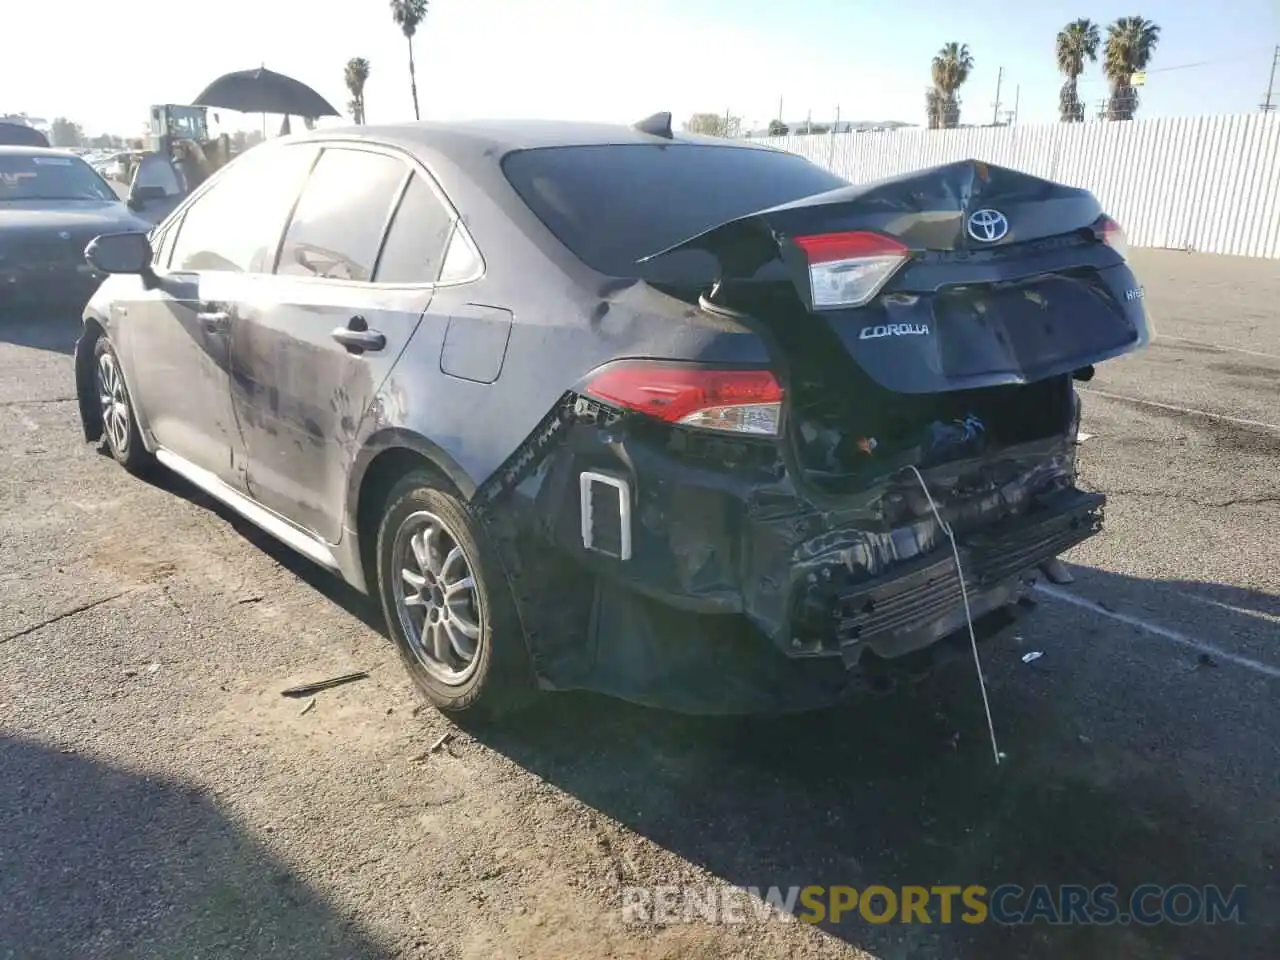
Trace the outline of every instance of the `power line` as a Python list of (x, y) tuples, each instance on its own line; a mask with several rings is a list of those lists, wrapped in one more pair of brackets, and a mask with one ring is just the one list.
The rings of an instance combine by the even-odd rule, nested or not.
[(1259, 106), (1263, 113), (1269, 113), (1276, 108), (1272, 102), (1277, 66), (1280, 62), (1280, 45), (1277, 45), (1274, 51), (1268, 84), (1263, 103)]

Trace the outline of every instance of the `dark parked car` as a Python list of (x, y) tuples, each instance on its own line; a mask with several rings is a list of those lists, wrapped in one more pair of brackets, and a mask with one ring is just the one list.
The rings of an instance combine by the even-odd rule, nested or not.
[(16, 146), (49, 148), (51, 145), (46, 135), (41, 131), (24, 123), (9, 122), (0, 119), (0, 146)]
[(1089, 193), (979, 162), (961, 162), (858, 187), (796, 156), (747, 143), (674, 135), (662, 114), (633, 128), (559, 123), (422, 124), (318, 131), (261, 145), (216, 174), (147, 237), (137, 234), (98, 237), (85, 256), (110, 277), (89, 304), (75, 362), (85, 433), (132, 471), (159, 461), (355, 587), (376, 595), (412, 678), (431, 701), (448, 712), (504, 710), (540, 689), (586, 688), (690, 712), (781, 710), (828, 704), (880, 674), (972, 642), (1008, 624), (1041, 567), (1100, 528), (1104, 498), (1075, 487), (1076, 380), (1149, 339), (1141, 289), (1125, 262), (1123, 236)]
[(113, 231), (147, 229), (150, 225), (136, 218), (111, 188), (85, 161), (67, 152), (37, 147), (0, 146), (0, 313), (16, 307), (43, 307), (51, 302), (60, 305), (71, 303), (79, 311), (103, 278), (85, 261), (84, 248), (97, 235)]

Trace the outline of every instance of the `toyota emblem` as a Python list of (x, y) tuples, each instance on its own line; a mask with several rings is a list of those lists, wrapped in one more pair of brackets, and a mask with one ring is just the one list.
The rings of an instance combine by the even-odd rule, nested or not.
[(70, 240), (71, 236), (70, 232), (65, 231), (61, 231), (59, 234), (60, 239), (65, 240)]
[(1008, 232), (1009, 226), (1007, 218), (997, 210), (991, 209), (981, 209), (970, 215), (967, 222), (968, 233), (975, 240), (986, 243), (994, 243), (1005, 237)]

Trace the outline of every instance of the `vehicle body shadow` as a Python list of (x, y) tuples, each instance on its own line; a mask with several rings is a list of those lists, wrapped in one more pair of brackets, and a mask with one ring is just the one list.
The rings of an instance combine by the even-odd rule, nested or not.
[(81, 306), (59, 308), (38, 308), (17, 313), (0, 309), (0, 344), (7, 344), (52, 352), (70, 356), (74, 354), (75, 345), (82, 329)]
[[(824, 931), (881, 957), (1177, 958), (1266, 955), (1280, 933), (1280, 922), (1264, 908), (1280, 891), (1270, 866), (1280, 854), (1280, 800), (1248, 768), (1274, 770), (1280, 756), (1267, 730), (1240, 730), (1235, 716), (1215, 717), (1224, 729), (1188, 729), (1184, 719), (1205, 698), (1218, 698), (1225, 671), (1199, 670), (1194, 652), (1159, 645), (1116, 650), (1113, 643), (1130, 635), (1100, 635), (1084, 614), (1044, 602), (1023, 628), (1030, 643), (1048, 645), (1050, 660), (1024, 663), (1018, 646), (984, 652), (1004, 763), (995, 767), (972, 663), (954, 662), (923, 682), (830, 711), (779, 718), (692, 718), (646, 710), (591, 696), (550, 697), (515, 727), (476, 731), (483, 742), (636, 833), (736, 886), (749, 887), (908, 885), (1053, 885), (1117, 885), (1121, 911), (1131, 890), (1143, 884), (1246, 886), (1245, 924), (1059, 925), (943, 924), (934, 899), (930, 924), (872, 924), (854, 911)], [(1121, 598), (1149, 588), (1143, 580), (1090, 570), (1093, 589)], [(1232, 593), (1231, 601), (1249, 610), (1267, 609), (1273, 598)], [(1204, 743), (1221, 740), (1229, 753), (1204, 761)], [(654, 885), (672, 881), (639, 875), (622, 884)], [(1162, 584), (1178, 592), (1195, 592), (1212, 584)]]
[[(375, 632), (387, 636), (380, 607), (376, 600), (352, 588), (338, 576), (302, 556), (242, 517), (236, 512), (177, 474), (157, 467), (145, 478), (154, 486), (221, 516), (248, 542), (331, 601), (346, 610)], [(110, 455), (100, 450), (101, 455)]]
[(299, 957), (345, 959), (390, 957), (385, 950), (239, 828), (201, 787), (117, 768), (85, 756), (6, 736), (0, 743), (0, 957), (47, 958)]

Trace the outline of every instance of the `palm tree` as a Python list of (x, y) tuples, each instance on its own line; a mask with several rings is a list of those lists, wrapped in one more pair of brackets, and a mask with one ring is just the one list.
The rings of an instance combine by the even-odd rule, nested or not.
[(409, 69), (414, 110), (416, 120), (420, 119), (419, 105), (417, 93), (413, 41), (417, 29), (425, 18), (428, 10), (428, 0), (389, 0), (393, 19), (407, 39), (409, 48)]
[(1062, 122), (1082, 122), (1084, 118), (1083, 105), (1079, 98), (1077, 84), (1079, 76), (1083, 73), (1086, 62), (1096, 62), (1100, 38), (1099, 26), (1087, 19), (1082, 18), (1069, 23), (1058, 33), (1056, 41), (1056, 56), (1058, 69), (1067, 77), (1060, 94), (1060, 118)]
[(952, 42), (944, 45), (932, 60), (932, 80), (938, 95), (939, 105), (940, 125), (945, 128), (953, 128), (959, 125), (959, 102), (956, 96), (957, 91), (967, 80), (974, 66), (974, 61), (966, 44)]
[(344, 72), (345, 83), (351, 95), (348, 106), (355, 123), (362, 124), (366, 122), (364, 91), (370, 72), (370, 65), (367, 59), (360, 57), (353, 57), (347, 62)]
[(1160, 26), (1139, 16), (1120, 17), (1108, 26), (1103, 58), (1104, 72), (1111, 87), (1107, 113), (1109, 120), (1132, 120), (1138, 104), (1137, 93), (1132, 84), (1132, 75), (1147, 68), (1159, 40)]
[(942, 103), (940, 94), (936, 87), (931, 86), (926, 88), (926, 106), (927, 128), (931, 130), (938, 129), (942, 126)]

